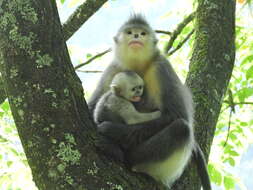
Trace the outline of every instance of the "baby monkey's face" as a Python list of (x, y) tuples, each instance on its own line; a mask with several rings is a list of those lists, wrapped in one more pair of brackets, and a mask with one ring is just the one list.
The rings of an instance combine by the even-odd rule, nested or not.
[(141, 97), (143, 93), (143, 83), (138, 83), (140, 84), (136, 84), (132, 85), (130, 83), (127, 87), (125, 93), (126, 91), (126, 95), (125, 98), (132, 102), (139, 102), (141, 99)]

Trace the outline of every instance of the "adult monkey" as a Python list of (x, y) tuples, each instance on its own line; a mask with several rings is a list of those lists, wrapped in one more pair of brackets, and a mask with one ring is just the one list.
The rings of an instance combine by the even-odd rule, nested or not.
[[(144, 102), (136, 105), (137, 109), (141, 111), (150, 112), (160, 110), (163, 115), (158, 119), (138, 124), (128, 125), (120, 123), (114, 123), (106, 121), (98, 125), (98, 131), (105, 136), (117, 143), (124, 151), (126, 160), (135, 171), (146, 173), (170, 187), (176, 179), (180, 177), (192, 154), (193, 153), (204, 190), (211, 190), (210, 182), (202, 152), (198, 145), (195, 141), (193, 131), (193, 120), (194, 112), (191, 94), (187, 87), (183, 85), (170, 64), (165, 57), (161, 55), (156, 45), (157, 41), (153, 30), (144, 18), (140, 15), (133, 15), (119, 30), (115, 38), (115, 43), (114, 58), (112, 62), (104, 72), (96, 89), (88, 103), (90, 111), (93, 112), (95, 106), (101, 96), (109, 90), (111, 82), (115, 74), (124, 71), (133, 71), (139, 74), (143, 79), (145, 84), (144, 97)], [(120, 153), (120, 150), (111, 150), (115, 152)], [(117, 149), (116, 145), (111, 147)], [(108, 152), (111, 148), (106, 149)]]

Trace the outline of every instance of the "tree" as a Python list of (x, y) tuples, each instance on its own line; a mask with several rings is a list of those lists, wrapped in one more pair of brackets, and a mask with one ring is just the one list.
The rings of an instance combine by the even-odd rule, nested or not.
[[(55, 1), (38, 1), (28, 0), (6, 1), (1, 4), (0, 37), (0, 57), (1, 71), (5, 88), (20, 138), (26, 154), (29, 165), (32, 170), (34, 181), (39, 189), (119, 189), (165, 189), (152, 180), (144, 176), (130, 172), (123, 166), (110, 161), (97, 151), (94, 144), (97, 136), (94, 125), (89, 115), (79, 78), (77, 77), (71, 64), (64, 39), (69, 39), (69, 34), (63, 32), (57, 11)], [(192, 89), (196, 106), (196, 136), (207, 158), (211, 145), (215, 127), (224, 95), (232, 73), (235, 51), (234, 45), (235, 31), (235, 1), (219, 0), (213, 0), (207, 1), (199, 0), (196, 16), (196, 36), (194, 50), (187, 79), (187, 83)], [(189, 169), (173, 189), (199, 189), (200, 184), (196, 172)]]

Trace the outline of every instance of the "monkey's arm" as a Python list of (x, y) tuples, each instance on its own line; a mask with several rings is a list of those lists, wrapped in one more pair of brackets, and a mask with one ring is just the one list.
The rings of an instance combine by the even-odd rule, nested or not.
[(96, 88), (88, 102), (88, 106), (91, 113), (93, 113), (93, 112), (95, 108), (96, 104), (101, 96), (106, 92), (108, 91), (112, 80), (115, 74), (116, 74), (121, 71), (119, 67), (114, 63), (111, 63), (106, 69), (103, 73), (100, 79)]
[(161, 116), (161, 112), (159, 111), (157, 111), (149, 113), (141, 113), (136, 111), (136, 113), (135, 114), (130, 116), (131, 117), (126, 117), (125, 121), (126, 121), (127, 124), (136, 124), (144, 122), (149, 121), (156, 119), (157, 119)]
[(103, 135), (119, 143), (123, 148), (128, 149), (148, 139), (163, 129), (166, 125), (170, 124), (173, 120), (167, 117), (165, 117), (161, 116), (160, 118), (153, 120), (141, 123), (129, 125), (126, 124), (114, 123), (106, 121), (98, 125), (98, 132)]
[(161, 116), (161, 112), (159, 111), (152, 112), (148, 113), (141, 113), (136, 110), (132, 103), (131, 103), (127, 101), (122, 101), (122, 100), (117, 102), (118, 106), (117, 105), (118, 110), (115, 110), (115, 113), (119, 114), (121, 118), (125, 121), (125, 123), (130, 125), (131, 124), (135, 124), (142, 123), (147, 121), (151, 121), (152, 120), (157, 119)]

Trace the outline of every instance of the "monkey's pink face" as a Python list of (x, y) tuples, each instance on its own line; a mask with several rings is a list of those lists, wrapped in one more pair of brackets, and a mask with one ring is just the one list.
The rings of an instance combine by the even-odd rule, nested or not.
[(147, 44), (149, 40), (149, 35), (144, 29), (138, 28), (130, 28), (128, 29), (127, 29), (122, 33), (120, 37), (120, 41), (127, 45), (128, 47), (129, 48), (136, 51), (143, 49)]

